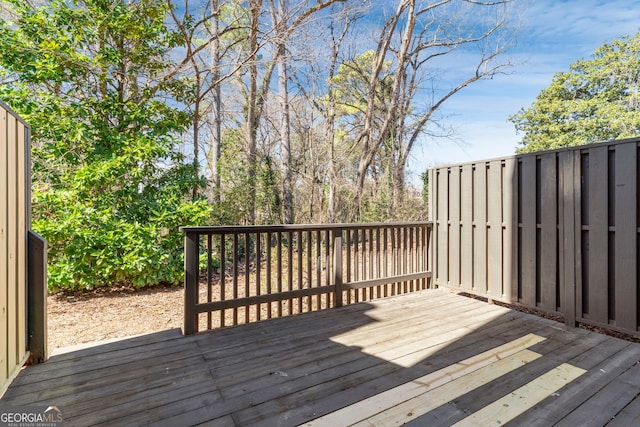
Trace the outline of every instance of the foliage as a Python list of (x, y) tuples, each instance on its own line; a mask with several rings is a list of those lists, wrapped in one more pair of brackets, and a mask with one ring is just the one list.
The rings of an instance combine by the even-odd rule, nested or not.
[(423, 184), (422, 189), (422, 195), (423, 201), (425, 205), (428, 205), (429, 189), (429, 174), (428, 170), (421, 174), (421, 179)]
[(178, 226), (207, 222), (210, 209), (205, 201), (187, 199), (188, 192), (198, 181), (177, 149), (176, 136), (185, 130), (191, 118), (174, 105), (189, 101), (190, 88), (186, 81), (173, 77), (168, 55), (177, 45), (178, 37), (164, 25), (168, 6), (160, 0), (144, 0), (134, 3), (87, 0), (72, 3), (56, 0), (34, 7), (25, 0), (11, 0), (15, 20), (1, 20), (0, 61), (3, 82), (0, 86), (0, 95), (33, 126), (33, 227), (48, 240), (50, 265), (49, 285), (53, 289), (76, 289), (123, 283), (139, 287), (163, 282), (176, 283), (182, 277), (181, 240)]
[(640, 127), (640, 32), (632, 37), (626, 36), (603, 45), (597, 49), (590, 60), (578, 60), (571, 65), (569, 71), (557, 73), (553, 78), (550, 86), (540, 92), (531, 107), (521, 110), (510, 118), (518, 131), (524, 132), (520, 152), (527, 152), (571, 146), (613, 139), (621, 139), (638, 135)]
[[(331, 78), (332, 96), (336, 100), (337, 114), (343, 116), (364, 114), (366, 112), (369, 87), (368, 74), (372, 68), (372, 64), (375, 59), (375, 52), (371, 49), (357, 56), (351, 61), (346, 61), (339, 65), (337, 74)], [(384, 108), (388, 98), (388, 93), (392, 78), (391, 61), (385, 61), (382, 68), (382, 75), (380, 78), (381, 83), (376, 97), (378, 101), (377, 107)], [(323, 103), (328, 103), (325, 99)]]

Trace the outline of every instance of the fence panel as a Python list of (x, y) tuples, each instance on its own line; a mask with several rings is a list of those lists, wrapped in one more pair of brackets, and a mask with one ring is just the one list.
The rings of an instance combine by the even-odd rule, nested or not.
[(637, 194), (640, 183), (638, 147), (640, 138), (516, 156), (508, 158), (435, 168), (429, 173), (436, 181), (430, 183), (431, 219), (436, 225), (434, 238), (438, 245), (434, 284), (562, 315), (569, 325), (577, 321), (637, 334), (640, 309), (638, 288), (640, 239), (640, 201)]
[(24, 363), (28, 355), (27, 348), (27, 296), (26, 292), (27, 282), (27, 234), (29, 226), (29, 201), (30, 195), (28, 166), (29, 168), (29, 129), (23, 121), (4, 104), (0, 103), (0, 322), (3, 326), (0, 330), (0, 340), (2, 347), (0, 354), (0, 395)]

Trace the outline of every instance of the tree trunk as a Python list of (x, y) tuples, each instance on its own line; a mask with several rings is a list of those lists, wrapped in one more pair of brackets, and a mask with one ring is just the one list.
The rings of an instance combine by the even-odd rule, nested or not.
[[(415, 0), (408, 0), (400, 3), (394, 16), (389, 19), (385, 25), (386, 30), (380, 37), (369, 81), (367, 107), (363, 130), (359, 138), (362, 146), (362, 150), (358, 164), (356, 180), (355, 198), (358, 220), (360, 215), (362, 195), (367, 174), (371, 165), (383, 142), (389, 135), (392, 126), (397, 115), (397, 104), (399, 95), (405, 75), (405, 71), (416, 20), (415, 11)], [(394, 33), (397, 25), (402, 22), (401, 17), (406, 12), (407, 17), (401, 39), (401, 45), (396, 54), (397, 60), (397, 68), (394, 74), (393, 83), (389, 98), (389, 107), (381, 126), (376, 126), (374, 113), (377, 100), (377, 96), (381, 84), (380, 75), (385, 61), (389, 52)], [(374, 136), (373, 129), (379, 129)]]
[(295, 222), (294, 211), (294, 195), (292, 171), (291, 144), (290, 113), (288, 91), (288, 77), (286, 51), (286, 33), (287, 28), (285, 4), (285, 0), (279, 0), (278, 11), (273, 10), (275, 6), (272, 2), (273, 23), (276, 33), (278, 80), (279, 93), (281, 108), (280, 137), (281, 157), (282, 192), (283, 196), (283, 219), (285, 224), (292, 224)]
[(281, 99), (282, 114), (280, 127), (281, 139), (282, 170), (283, 188), (284, 223), (293, 224), (295, 220), (294, 215), (294, 194), (292, 174), (291, 143), (289, 105), (287, 83), (287, 70), (286, 59), (282, 56), (279, 57), (279, 88)]
[(249, 47), (251, 54), (251, 59), (249, 62), (249, 70), (250, 76), (248, 101), (247, 110), (247, 161), (248, 173), (250, 182), (249, 187), (249, 203), (247, 215), (247, 222), (252, 225), (255, 224), (256, 212), (257, 176), (257, 146), (258, 102), (258, 91), (257, 82), (258, 76), (256, 56), (258, 44), (258, 26), (262, 0), (251, 0), (250, 6)]
[(406, 165), (403, 161), (402, 164), (397, 164), (392, 173), (392, 204), (391, 208), (393, 212), (402, 207), (404, 203), (405, 189), (405, 173)]
[[(199, 144), (200, 110), (200, 99), (196, 98), (194, 106), (194, 111), (192, 127), (193, 125), (193, 157), (194, 155), (193, 164), (193, 173), (196, 178), (199, 176)], [(192, 189), (192, 198), (196, 198), (198, 195), (198, 185), (199, 184), (195, 183)], [(197, 87), (198, 94), (200, 90), (200, 83), (198, 78)]]
[(211, 114), (212, 132), (209, 155), (209, 164), (211, 172), (211, 186), (212, 184), (211, 200), (219, 204), (221, 195), (221, 181), (219, 171), (219, 165), (221, 154), (221, 144), (222, 140), (221, 129), (222, 118), (221, 101), (221, 89), (219, 81), (220, 77), (220, 41), (218, 36), (219, 32), (219, 20), (220, 4), (219, 0), (211, 0), (211, 7), (214, 18), (212, 24), (212, 31), (213, 37), (211, 45), (211, 80), (214, 82), (215, 86), (211, 92)]

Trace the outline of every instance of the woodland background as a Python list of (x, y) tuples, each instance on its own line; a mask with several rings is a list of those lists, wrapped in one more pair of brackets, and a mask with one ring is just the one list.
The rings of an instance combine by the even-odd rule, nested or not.
[(33, 228), (47, 239), (49, 246), (49, 283), (51, 290), (87, 288), (124, 283), (136, 287), (182, 281), (182, 225), (305, 223), (426, 219), (426, 172), (419, 181), (406, 176), (413, 152), (428, 140), (451, 138), (455, 132), (442, 124), (441, 107), (449, 98), (478, 80), (490, 78), (511, 64), (501, 56), (515, 35), (514, 1), (465, 0), (373, 2), (362, 0), (195, 0), (54, 0), (50, 1), (6, 0), (0, 1), (0, 97), (32, 125)]

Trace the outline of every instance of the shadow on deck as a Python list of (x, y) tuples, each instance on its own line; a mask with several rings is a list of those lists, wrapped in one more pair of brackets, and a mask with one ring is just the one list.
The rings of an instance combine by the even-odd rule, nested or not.
[(56, 405), (63, 410), (66, 425), (116, 424), (121, 425), (161, 424), (174, 426), (203, 424), (225, 426), (368, 425), (487, 425), (491, 424), (536, 425), (602, 425), (612, 420), (611, 426), (637, 424), (640, 420), (640, 345), (579, 329), (569, 329), (558, 323), (439, 290), (430, 290), (330, 310), (277, 319), (183, 337), (179, 330), (169, 330), (52, 356), (48, 362), (24, 369), (1, 400), (4, 405)]

